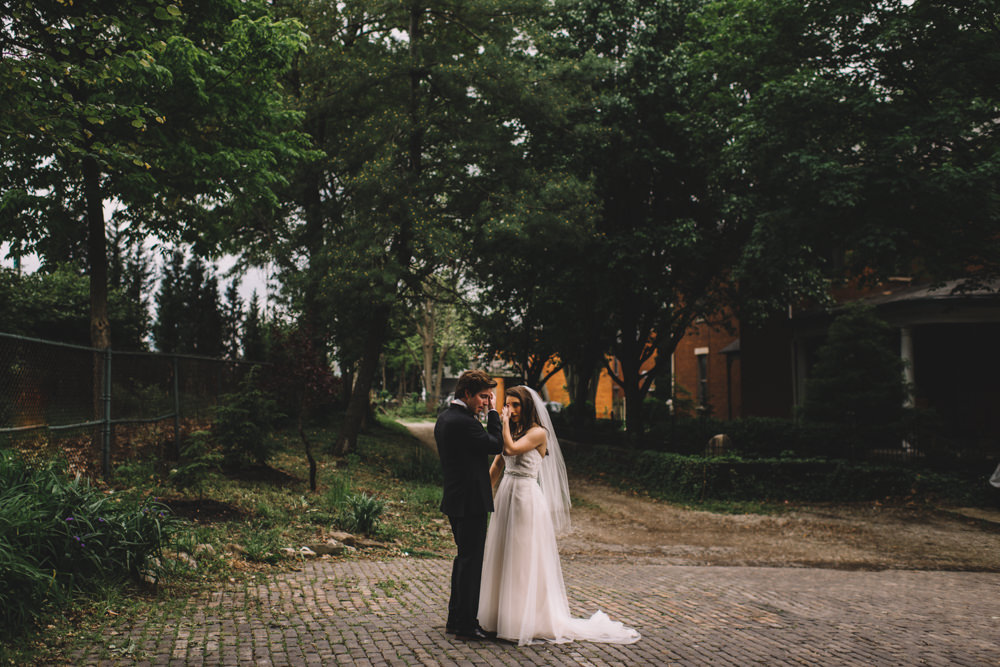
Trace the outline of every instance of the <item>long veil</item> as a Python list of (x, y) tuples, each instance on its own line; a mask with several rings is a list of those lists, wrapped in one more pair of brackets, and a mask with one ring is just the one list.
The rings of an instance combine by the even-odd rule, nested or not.
[(565, 463), (557, 437), (546, 407), (539, 394), (529, 387), (525, 387), (533, 399), (536, 415), (547, 433), (547, 453), (542, 462), (539, 473), (539, 484), (548, 504), (556, 535), (562, 535), (570, 531), (570, 510), (571, 502)]

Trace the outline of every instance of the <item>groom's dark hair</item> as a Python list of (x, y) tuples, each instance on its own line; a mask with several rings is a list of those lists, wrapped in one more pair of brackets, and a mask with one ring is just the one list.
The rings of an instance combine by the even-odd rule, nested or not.
[(457, 382), (455, 390), (455, 397), (459, 399), (463, 399), (486, 389), (491, 389), (497, 386), (497, 382), (490, 376), (482, 370), (467, 370), (460, 375)]

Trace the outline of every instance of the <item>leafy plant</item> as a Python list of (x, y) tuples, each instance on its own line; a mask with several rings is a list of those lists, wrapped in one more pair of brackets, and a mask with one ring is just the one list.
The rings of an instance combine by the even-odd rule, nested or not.
[(900, 434), (891, 427), (901, 420), (904, 394), (903, 365), (898, 353), (890, 346), (891, 331), (887, 324), (878, 318), (873, 307), (853, 302), (830, 325), (827, 341), (819, 350), (819, 359), (809, 377), (805, 402), (801, 412), (808, 421), (846, 425), (846, 436), (850, 445), (883, 440), (898, 441)]
[(175, 467), (170, 470), (169, 479), (174, 485), (183, 488), (202, 489), (207, 478), (222, 462), (224, 456), (213, 449), (212, 435), (210, 431), (200, 430), (189, 433), (182, 452), (181, 462)]
[(331, 476), (327, 484), (327, 489), (324, 497), (325, 503), (329, 508), (335, 510), (342, 506), (347, 500), (350, 495), (350, 481), (346, 475), (339, 474)]
[(280, 529), (274, 528), (264, 529), (263, 524), (256, 524), (246, 533), (243, 544), (245, 558), (250, 561), (264, 563), (276, 563), (280, 558), (280, 551), (282, 544)]
[(69, 478), (56, 463), (35, 470), (11, 453), (0, 453), (0, 574), (0, 625), (8, 635), (23, 629), (52, 604), (61, 602), (76, 591), (91, 591), (108, 582), (116, 582), (129, 577), (135, 578), (150, 569), (173, 532), (174, 523), (166, 508), (154, 499), (134, 500), (102, 492), (80, 477)]
[(368, 534), (373, 534), (378, 526), (385, 507), (384, 501), (364, 493), (351, 495), (347, 498), (348, 520), (352, 531)]
[(280, 443), (269, 437), (275, 423), (282, 415), (277, 411), (276, 402), (261, 389), (257, 380), (258, 370), (254, 366), (242, 379), (237, 392), (221, 396), (217, 407), (212, 432), (222, 448), (225, 465), (232, 467), (248, 463), (264, 464), (280, 447)]

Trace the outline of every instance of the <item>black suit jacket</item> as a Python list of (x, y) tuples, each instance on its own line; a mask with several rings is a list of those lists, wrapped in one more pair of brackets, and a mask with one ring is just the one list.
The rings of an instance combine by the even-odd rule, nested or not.
[(503, 445), (501, 419), (496, 411), (489, 411), (486, 429), (465, 407), (454, 403), (439, 415), (435, 426), (434, 433), (443, 473), (443, 496), (440, 510), (450, 517), (463, 517), (492, 512), (494, 508), (487, 456), (501, 453)]

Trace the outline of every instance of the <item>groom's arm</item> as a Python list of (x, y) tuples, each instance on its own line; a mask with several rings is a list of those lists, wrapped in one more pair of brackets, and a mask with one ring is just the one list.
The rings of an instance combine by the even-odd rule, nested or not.
[(503, 444), (501, 436), (501, 424), (499, 414), (495, 411), (489, 411), (486, 429), (475, 419), (463, 420), (465, 426), (463, 434), (463, 440), (478, 453), (495, 455), (502, 452)]

